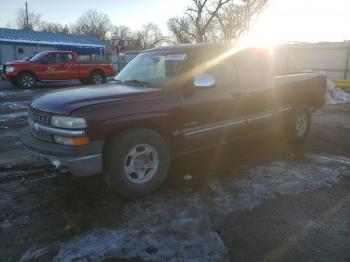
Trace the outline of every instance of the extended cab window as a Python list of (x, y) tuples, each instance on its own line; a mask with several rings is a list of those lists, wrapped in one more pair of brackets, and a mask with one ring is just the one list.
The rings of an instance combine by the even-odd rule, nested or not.
[(256, 50), (249, 50), (241, 53), (234, 57), (234, 62), (236, 69), (238, 73), (238, 77), (241, 85), (247, 89), (252, 89), (252, 90), (264, 88), (267, 82), (271, 75), (271, 67), (268, 53), (266, 51)]
[(176, 78), (186, 60), (186, 54), (169, 54), (157, 52), (146, 52), (138, 55), (117, 75), (116, 79), (123, 82), (132, 81), (140, 81), (149, 83), (151, 85), (165, 87), (171, 84)]

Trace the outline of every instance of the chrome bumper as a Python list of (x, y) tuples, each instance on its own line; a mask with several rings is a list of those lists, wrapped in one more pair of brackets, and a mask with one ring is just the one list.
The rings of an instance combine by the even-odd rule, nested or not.
[(45, 155), (35, 152), (29, 151), (33, 159), (40, 162), (44, 164), (53, 166), (56, 168), (66, 168), (71, 172), (73, 176), (80, 177), (88, 176), (100, 173), (102, 172), (102, 154), (92, 155), (77, 157), (61, 157)]
[(22, 130), (20, 137), (22, 144), (26, 147), (35, 160), (52, 166), (66, 168), (71, 172), (73, 176), (87, 176), (100, 173), (102, 172), (102, 163), (103, 141), (92, 141), (87, 145), (74, 147), (72, 146), (66, 146), (53, 143), (49, 143), (38, 139), (31, 134), (30, 129), (27, 127)]

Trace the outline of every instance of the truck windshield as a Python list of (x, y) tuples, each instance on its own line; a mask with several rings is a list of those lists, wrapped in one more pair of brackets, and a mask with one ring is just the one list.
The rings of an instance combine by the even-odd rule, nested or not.
[(47, 54), (46, 52), (42, 52), (38, 53), (30, 58), (30, 61), (35, 62), (39, 60)]
[(185, 62), (186, 58), (186, 54), (161, 54), (158, 52), (145, 52), (147, 53), (142, 53), (137, 56), (117, 75), (116, 80), (129, 84), (133, 84), (144, 83), (143, 87), (146, 82), (150, 86), (165, 87), (170, 85), (176, 78), (181, 69)]

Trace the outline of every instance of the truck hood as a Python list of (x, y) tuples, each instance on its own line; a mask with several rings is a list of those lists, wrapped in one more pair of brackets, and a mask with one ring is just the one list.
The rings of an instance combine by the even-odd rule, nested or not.
[(33, 62), (29, 61), (19, 61), (21, 60), (17, 61), (7, 62), (5, 65), (7, 66), (18, 65), (33, 64)]
[(109, 84), (92, 86), (85, 86), (77, 88), (71, 88), (60, 90), (50, 92), (36, 98), (31, 102), (31, 107), (37, 110), (63, 115), (70, 115), (75, 110), (88, 106), (101, 103), (112, 102), (120, 100), (127, 100), (143, 98), (157, 96), (161, 94), (161, 88), (142, 87), (113, 84)]

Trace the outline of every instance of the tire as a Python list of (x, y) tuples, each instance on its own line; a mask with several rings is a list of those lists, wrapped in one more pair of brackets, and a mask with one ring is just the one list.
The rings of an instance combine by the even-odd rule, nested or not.
[(17, 86), (21, 88), (27, 89), (31, 89), (36, 87), (36, 83), (37, 81), (34, 75), (30, 73), (21, 73), (17, 78)]
[(162, 136), (154, 131), (147, 129), (135, 129), (128, 132), (114, 140), (106, 151), (104, 156), (105, 158), (103, 176), (106, 183), (110, 187), (126, 198), (134, 199), (151, 193), (158, 189), (165, 179), (167, 174), (170, 161), (170, 156), (168, 147)]
[(304, 105), (296, 105), (290, 113), (286, 123), (285, 123), (284, 127), (284, 131), (286, 135), (287, 141), (291, 143), (300, 143), (304, 141), (308, 134), (310, 125), (311, 123), (311, 115), (309, 107), (308, 107)]
[(90, 84), (90, 80), (88, 79), (79, 79), (80, 83), (84, 85), (89, 85)]
[(97, 70), (93, 72), (92, 72), (90, 76), (90, 79), (89, 80), (91, 84), (96, 85), (106, 83), (106, 78), (102, 72), (98, 70)]
[(15, 77), (10, 77), (10, 83), (15, 86), (17, 86), (17, 78)]

